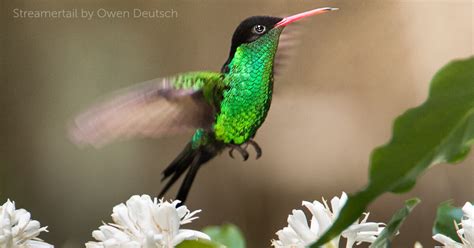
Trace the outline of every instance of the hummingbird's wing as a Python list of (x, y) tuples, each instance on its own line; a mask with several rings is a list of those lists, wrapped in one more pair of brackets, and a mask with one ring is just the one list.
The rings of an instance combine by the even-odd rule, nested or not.
[(282, 74), (287, 65), (291, 63), (295, 53), (295, 51), (298, 46), (300, 40), (301, 32), (301, 27), (298, 25), (294, 25), (289, 27), (286, 27), (282, 34), (280, 35), (278, 47), (277, 51), (275, 55), (274, 64), (274, 75), (278, 76)]
[(210, 72), (190, 72), (167, 78), (159, 78), (151, 80), (117, 91), (91, 107), (74, 119), (70, 128), (70, 136), (73, 142), (80, 145), (90, 145), (99, 147), (118, 139), (125, 139), (135, 137), (160, 137), (166, 135), (180, 133), (193, 130), (197, 128), (209, 128), (213, 120), (214, 108), (211, 102), (204, 97), (204, 93), (222, 84), (222, 77), (220, 73)]

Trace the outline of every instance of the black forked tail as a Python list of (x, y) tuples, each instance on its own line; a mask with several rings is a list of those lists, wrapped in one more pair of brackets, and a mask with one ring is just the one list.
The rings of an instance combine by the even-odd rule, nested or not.
[(217, 155), (216, 149), (209, 149), (208, 147), (204, 146), (197, 148), (193, 148), (191, 143), (189, 143), (184, 149), (175, 159), (163, 172), (163, 176), (162, 181), (169, 179), (164, 187), (159, 194), (159, 198), (162, 198), (169, 189), (181, 176), (184, 172), (188, 171), (178, 192), (176, 199), (181, 201), (181, 203), (184, 203), (186, 199), (196, 175), (201, 165), (205, 163)]

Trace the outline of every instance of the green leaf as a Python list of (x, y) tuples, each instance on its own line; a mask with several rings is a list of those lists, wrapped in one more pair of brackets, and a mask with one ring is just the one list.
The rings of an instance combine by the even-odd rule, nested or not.
[(372, 244), (369, 248), (389, 248), (391, 243), (393, 239), (397, 234), (400, 228), (405, 220), (411, 212), (420, 202), (419, 198), (414, 198), (406, 201), (405, 206), (394, 214), (390, 221), (378, 237)]
[(222, 226), (213, 226), (205, 228), (203, 232), (209, 235), (214, 242), (217, 242), (222, 244), (229, 248), (245, 248), (245, 240), (241, 232), (237, 226), (231, 224), (227, 224)]
[(175, 247), (180, 248), (225, 248), (227, 247), (223, 245), (212, 241), (204, 240), (188, 240), (184, 241), (177, 246)]
[(313, 247), (326, 243), (345, 229), (359, 217), (371, 202), (385, 192), (401, 193), (410, 190), (414, 185), (418, 176), (426, 170), (430, 165), (447, 162), (454, 163), (461, 161), (466, 157), (474, 140), (474, 57), (465, 60), (455, 61), (442, 68), (435, 76), (432, 81), (428, 99), (420, 106), (409, 110), (397, 118), (394, 125), (392, 138), (388, 143), (374, 150), (371, 156), (371, 160), (369, 176), (369, 182), (365, 189), (349, 197), (338, 218), (332, 226)]
[(463, 215), (462, 209), (454, 207), (450, 201), (446, 201), (448, 202), (441, 203), (437, 210), (436, 218), (434, 223), (433, 230), (433, 235), (439, 233), (447, 236), (456, 241), (462, 243), (456, 231), (455, 222), (458, 223), (460, 222)]

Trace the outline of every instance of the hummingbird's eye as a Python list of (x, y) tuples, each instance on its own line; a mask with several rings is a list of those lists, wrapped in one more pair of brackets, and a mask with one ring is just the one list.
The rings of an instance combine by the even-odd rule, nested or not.
[(252, 30), (253, 33), (258, 34), (262, 34), (266, 31), (266, 27), (263, 25), (257, 24), (259, 25), (255, 25)]

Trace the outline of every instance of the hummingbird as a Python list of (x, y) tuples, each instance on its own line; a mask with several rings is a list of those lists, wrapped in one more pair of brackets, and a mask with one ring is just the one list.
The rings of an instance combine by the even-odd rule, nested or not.
[(76, 117), (72, 122), (70, 130), (71, 139), (78, 145), (89, 145), (100, 147), (113, 141), (134, 137), (149, 137), (156, 138), (185, 132), (194, 131), (192, 138), (177, 157), (164, 169), (162, 181), (168, 180), (159, 195), (160, 199), (180, 177), (186, 174), (175, 198), (184, 204), (198, 171), (201, 166), (227, 149), (233, 159), (235, 151), (239, 152), (245, 162), (249, 156), (248, 147), (254, 147), (257, 160), (262, 154), (262, 149), (254, 139), (257, 131), (265, 120), (271, 106), (274, 80), (274, 65), (277, 61), (276, 54), (282, 32), (286, 26), (303, 18), (336, 10), (337, 8), (326, 7), (315, 9), (286, 17), (260, 16), (252, 16), (242, 21), (233, 33), (229, 55), (219, 72), (206, 71), (188, 72), (168, 77), (152, 79), (118, 91), (100, 101)]

